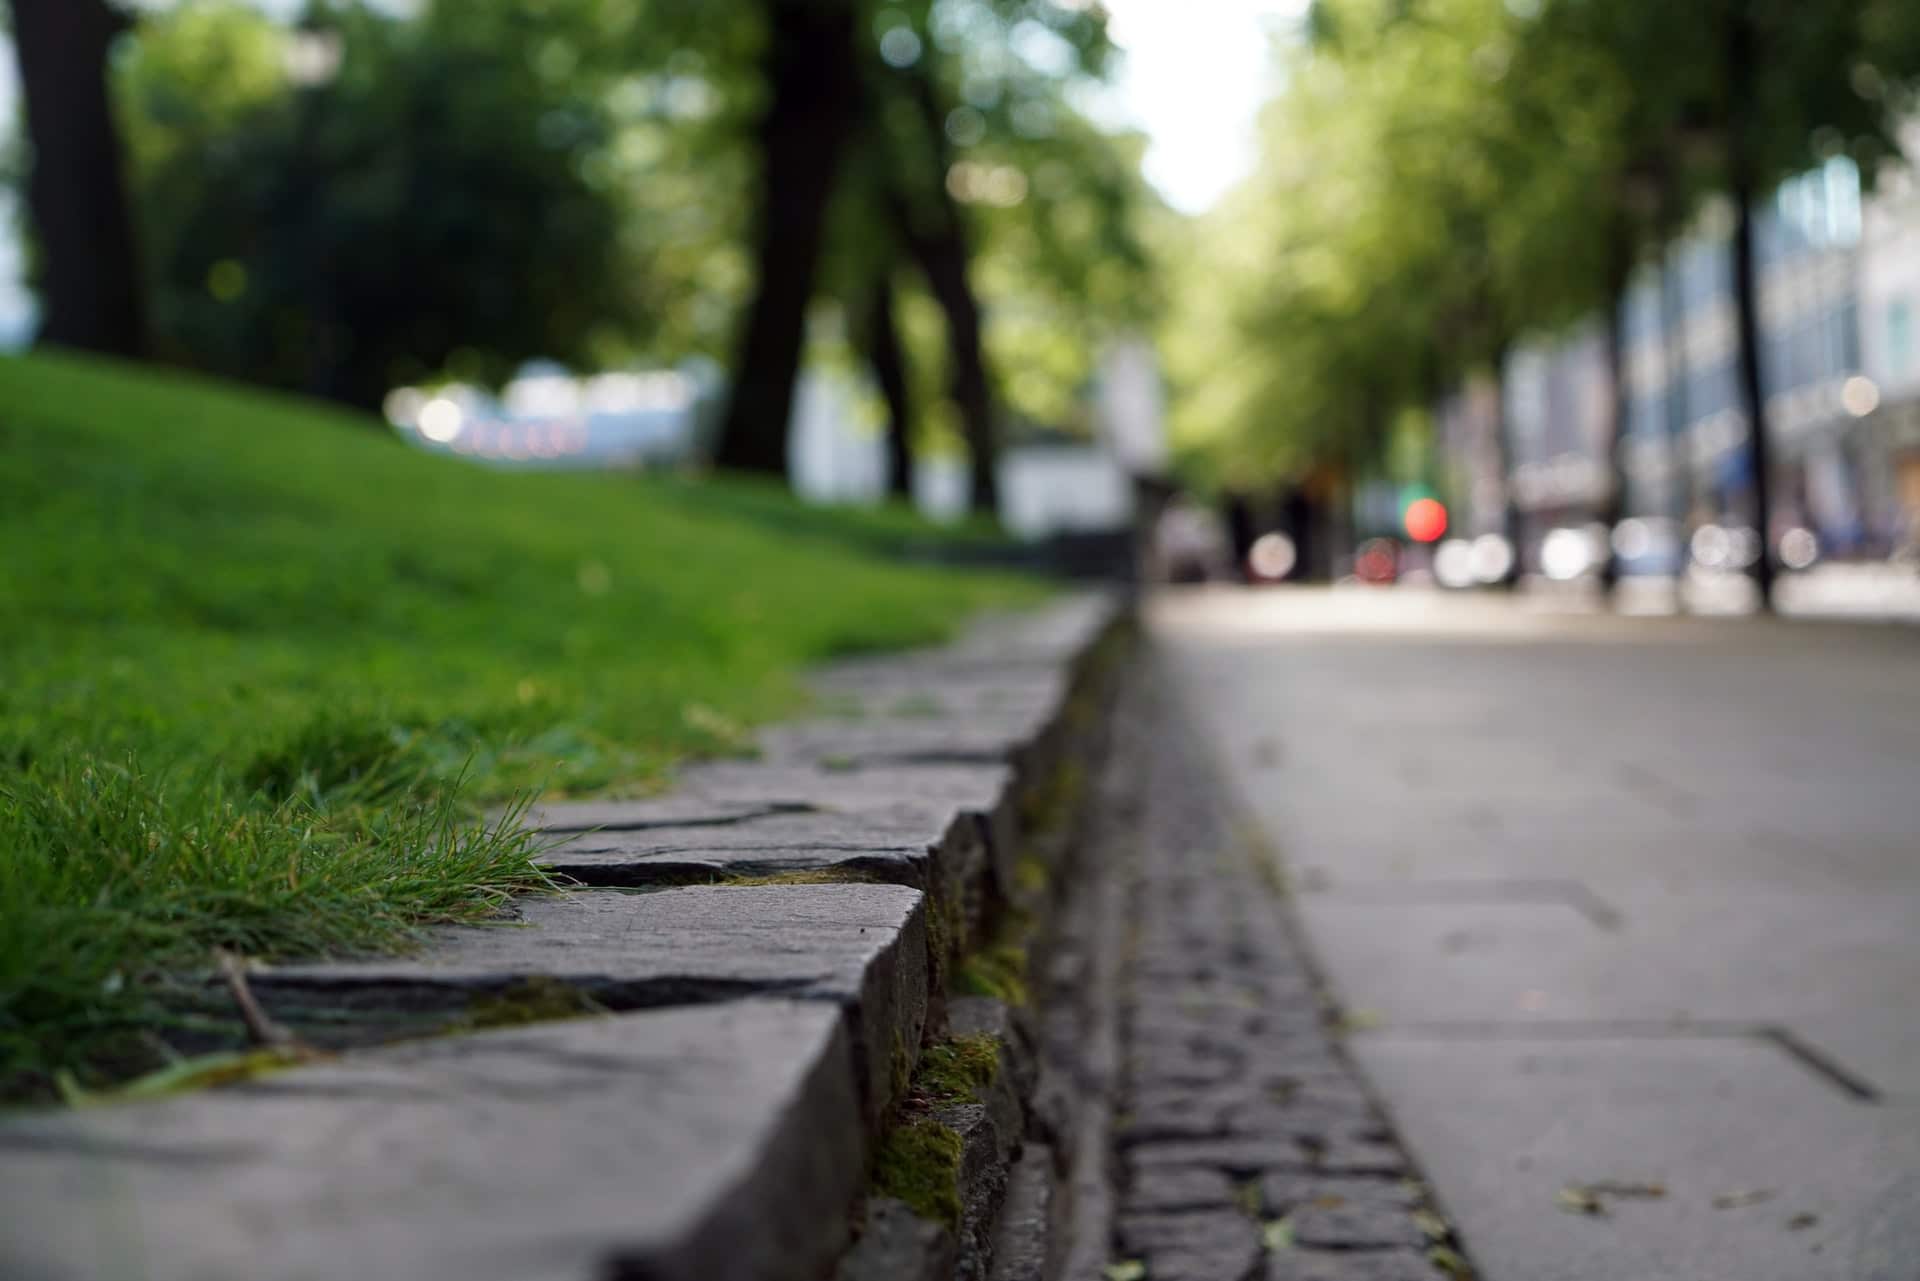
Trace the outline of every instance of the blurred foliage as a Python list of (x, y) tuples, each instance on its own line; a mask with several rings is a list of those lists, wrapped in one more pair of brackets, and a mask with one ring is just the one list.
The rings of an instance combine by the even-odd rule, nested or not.
[[(684, 347), (725, 322), (688, 305), (688, 282), (703, 279), (723, 298), (739, 264), (726, 262), (728, 210), (737, 205), (739, 166), (707, 137), (722, 130), (713, 99), (676, 81), (672, 58), (620, 0), (546, 0), (540, 3), (436, 3), (411, 20), (344, 3), (312, 7), (303, 36), (234, 3), (192, 3), (145, 19), (119, 72), (120, 103), (136, 166), (136, 205), (153, 282), (158, 353), (181, 364), (370, 405), (396, 382), (444, 372), (494, 382), (534, 355), (591, 366), (615, 361), (669, 335)], [(294, 75), (302, 40), (320, 47), (321, 67), (303, 81)], [(324, 42), (337, 40), (337, 74), (328, 68)]]
[[(746, 246), (754, 196), (753, 123), (766, 95), (758, 52), (767, 35), (763, 5), (747, 0), (427, 0), (409, 14), (351, 0), (319, 0), (292, 26), (237, 0), (186, 0), (145, 12), (115, 72), (116, 96), (135, 170), (134, 203), (151, 279), (157, 354), (173, 363), (368, 405), (394, 383), (450, 376), (497, 383), (527, 358), (548, 357), (581, 368), (727, 352), (754, 271)], [(1099, 8), (1036, 0), (860, 0), (868, 106), (836, 209), (826, 289), (852, 306), (866, 282), (901, 259), (883, 192), (959, 204), (969, 225), (989, 349), (1016, 419), (1070, 424), (1103, 341), (1150, 318), (1156, 290), (1136, 224), (1151, 199), (1137, 169), (1142, 140), (1101, 130), (1071, 105), (1074, 87), (1103, 75), (1113, 56)], [(921, 299), (909, 299), (908, 352), (932, 437), (945, 417), (941, 331)], [(913, 77), (930, 78), (946, 113), (931, 125), (908, 101)]]
[[(911, 280), (895, 202), (918, 214), (933, 205), (958, 209), (972, 253), (971, 281), (985, 315), (987, 353), (1007, 415), (1015, 426), (1085, 430), (1077, 415), (1101, 350), (1116, 335), (1149, 327), (1159, 304), (1157, 267), (1144, 245), (1143, 225), (1160, 207), (1139, 171), (1145, 138), (1095, 125), (1075, 104), (1075, 93), (1107, 76), (1116, 57), (1099, 7), (1066, 5), (1053, 0), (917, 0), (870, 6), (866, 107), (835, 207), (826, 285), (851, 313), (877, 273), (890, 273), (905, 295), (902, 320), (923, 443), (951, 453), (961, 441), (953, 407), (946, 399), (944, 326), (924, 288)], [(931, 120), (920, 94), (938, 106)]]
[[(1912, 86), (1920, 69), (1920, 20), (1903, 0), (1851, 0), (1814, 6), (1789, 0), (1711, 0), (1680, 6), (1660, 0), (1316, 0), (1296, 42), (1281, 53), (1283, 87), (1261, 120), (1259, 169), (1168, 256), (1178, 286), (1162, 335), (1174, 392), (1176, 444), (1195, 480), (1241, 489), (1336, 478), (1380, 466), (1405, 409), (1430, 407), (1443, 390), (1492, 365), (1522, 336), (1563, 326), (1613, 302), (1635, 260), (1688, 228), (1705, 201), (1730, 188), (1729, 156), (1743, 156), (1759, 191), (1839, 151), (1854, 157), (1868, 179), (1892, 152), (1888, 127), (1913, 107)], [(1729, 41), (1743, 23), (1755, 53), (1747, 84)]]

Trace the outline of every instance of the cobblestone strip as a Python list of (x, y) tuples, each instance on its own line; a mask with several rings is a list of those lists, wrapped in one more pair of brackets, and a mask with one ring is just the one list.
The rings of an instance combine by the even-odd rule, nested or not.
[(1200, 750), (1147, 658), (1117, 716), (1114, 769), (1131, 787), (1130, 833), (1107, 833), (1121, 859), (1123, 918), (1108, 924), (1126, 939), (1119, 994), (1122, 1065), (1110, 1137), (1118, 1199), (1105, 1277), (1120, 1281), (1441, 1281), (1466, 1269), (1378, 1110), (1328, 1027), (1317, 983), (1293, 934), (1271, 865), (1237, 827)]

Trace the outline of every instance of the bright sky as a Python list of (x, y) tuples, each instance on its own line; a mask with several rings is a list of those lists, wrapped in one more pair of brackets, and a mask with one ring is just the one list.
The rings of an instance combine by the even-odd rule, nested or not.
[(1126, 56), (1106, 110), (1147, 132), (1151, 141), (1146, 163), (1147, 176), (1175, 207), (1191, 213), (1205, 210), (1250, 169), (1254, 155), (1254, 122), (1273, 85), (1272, 35), (1285, 35), (1296, 28), (1309, 0), (1106, 0), (1112, 35)]

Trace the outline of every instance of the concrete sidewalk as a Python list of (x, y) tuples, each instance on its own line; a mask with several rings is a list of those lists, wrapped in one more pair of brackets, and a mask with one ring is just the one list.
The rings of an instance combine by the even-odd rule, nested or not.
[(1488, 1281), (1920, 1278), (1920, 634), (1911, 629), (1551, 615), (1510, 602), (1382, 592), (1207, 591), (1161, 598), (1152, 630), (1180, 688), (1289, 873), (1308, 934), (1355, 1029), (1349, 1040)]

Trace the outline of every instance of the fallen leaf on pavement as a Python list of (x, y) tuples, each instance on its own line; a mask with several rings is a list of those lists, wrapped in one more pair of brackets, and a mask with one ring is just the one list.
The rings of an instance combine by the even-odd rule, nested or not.
[(1588, 1191), (1597, 1196), (1625, 1199), (1659, 1199), (1666, 1197), (1667, 1189), (1663, 1183), (1647, 1181), (1601, 1181), (1585, 1185)]
[(1602, 1216), (1606, 1213), (1604, 1205), (1590, 1190), (1580, 1185), (1567, 1185), (1556, 1194), (1556, 1203), (1563, 1211), (1592, 1216)]
[(1562, 1188), (1556, 1196), (1556, 1203), (1563, 1211), (1599, 1217), (1607, 1213), (1605, 1199), (1658, 1199), (1666, 1197), (1667, 1189), (1663, 1183), (1643, 1181), (1602, 1180), (1597, 1182), (1569, 1184)]
[(1819, 1221), (1818, 1215), (1806, 1212), (1796, 1214), (1786, 1221), (1789, 1230), (1803, 1230), (1817, 1225)]

